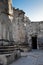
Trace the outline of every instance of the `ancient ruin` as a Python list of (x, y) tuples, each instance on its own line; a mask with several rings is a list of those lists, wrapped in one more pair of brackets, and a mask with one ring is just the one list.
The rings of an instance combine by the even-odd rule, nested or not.
[(14, 44), (13, 35), (12, 31), (12, 27), (13, 13), (12, 4), (11, 0), (0, 0), (0, 65), (7, 65), (14, 61), (14, 60), (20, 56), (19, 54), (20, 54), (16, 49), (15, 51)]
[[(26, 15), (25, 17), (25, 12), (24, 11), (17, 8), (17, 9), (13, 7), (12, 6), (12, 0), (0, 0), (0, 61), (3, 61), (3, 64), (6, 65), (13, 61), (14, 61), (15, 57), (16, 59), (15, 55), (19, 53), (15, 50), (19, 49), (21, 51), (29, 51), (33, 49), (43, 49), (43, 21), (39, 21), (35, 22), (31, 21)], [(5, 58), (5, 62), (4, 60)]]

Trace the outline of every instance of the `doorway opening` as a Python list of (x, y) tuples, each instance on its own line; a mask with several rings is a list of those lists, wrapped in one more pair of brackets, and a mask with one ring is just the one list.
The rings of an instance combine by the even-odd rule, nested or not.
[(33, 36), (32, 39), (32, 49), (37, 49), (37, 36)]

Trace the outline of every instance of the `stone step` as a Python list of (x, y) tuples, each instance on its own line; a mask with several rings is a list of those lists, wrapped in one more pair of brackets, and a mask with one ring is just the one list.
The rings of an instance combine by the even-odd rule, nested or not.
[(0, 46), (0, 53), (7, 53), (11, 52), (15, 50), (14, 46)]

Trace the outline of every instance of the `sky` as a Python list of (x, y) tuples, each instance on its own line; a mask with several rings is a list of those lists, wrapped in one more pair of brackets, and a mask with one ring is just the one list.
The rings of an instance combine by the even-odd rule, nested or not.
[(31, 21), (43, 21), (43, 0), (12, 0), (12, 6), (16, 8), (20, 8), (19, 9), (24, 11), (26, 16), (28, 16)]

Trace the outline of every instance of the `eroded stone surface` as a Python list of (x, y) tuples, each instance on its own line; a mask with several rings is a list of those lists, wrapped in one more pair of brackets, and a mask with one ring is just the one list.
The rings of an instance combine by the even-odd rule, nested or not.
[(18, 60), (15, 62), (9, 65), (43, 65), (43, 51), (31, 51), (33, 52), (26, 53), (22, 53), (22, 57)]

